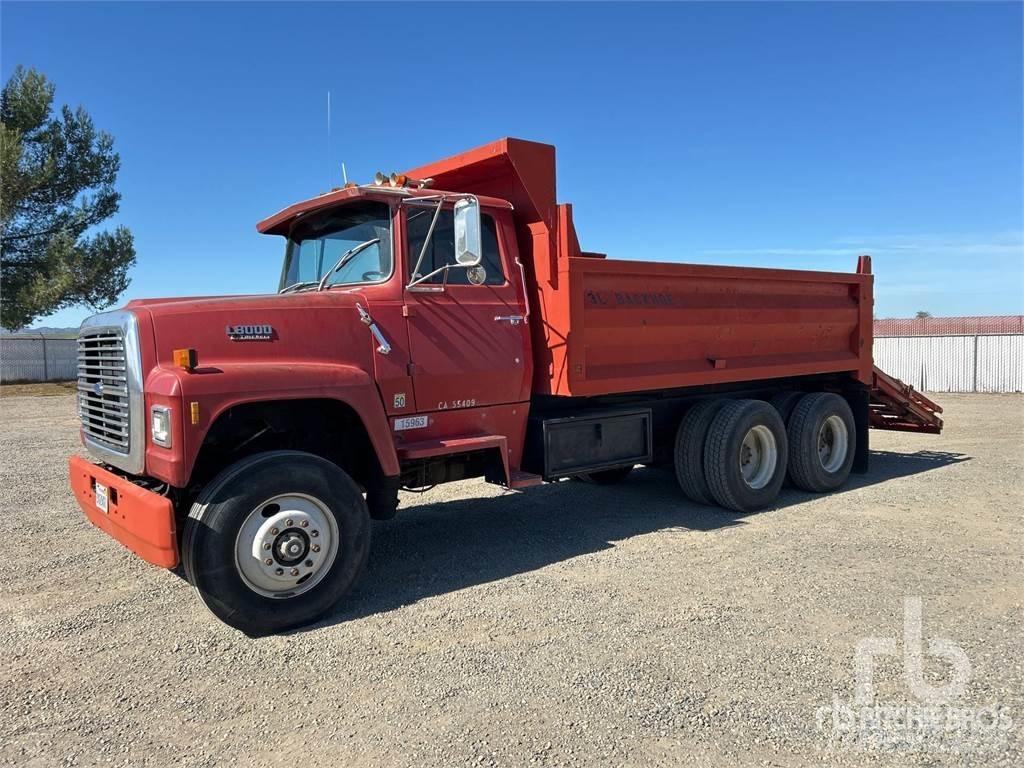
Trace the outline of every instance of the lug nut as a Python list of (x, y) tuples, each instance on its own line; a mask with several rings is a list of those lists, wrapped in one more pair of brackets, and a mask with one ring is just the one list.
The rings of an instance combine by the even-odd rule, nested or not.
[(275, 574), (281, 576), (279, 575), (283, 575), (283, 570), (282, 568), (278, 568), (275, 570)]
[(304, 528), (308, 526), (308, 522), (307, 520), (303, 520), (300, 522), (300, 526)]
[(297, 568), (293, 568), (290, 572), (292, 576), (298, 576), (300, 572)]
[(292, 519), (288, 519), (286, 522), (286, 526), (288, 527), (292, 527), (293, 525), (294, 524)]
[(311, 560), (307, 560), (305, 561), (305, 565), (307, 568), (311, 568), (313, 565), (313, 561)]
[(319, 544), (313, 544), (311, 548), (312, 552), (319, 552), (321, 548)]
[(269, 541), (263, 544), (263, 549), (267, 550), (271, 549), (272, 545)]
[(320, 533), (316, 530), (314, 530), (310, 532), (310, 536), (314, 538), (318, 537)]
[(271, 529), (270, 532), (272, 535), (276, 535), (279, 533), (279, 529), (275, 527)]
[(264, 562), (268, 566), (273, 564), (273, 560), (271, 558), (267, 558)]

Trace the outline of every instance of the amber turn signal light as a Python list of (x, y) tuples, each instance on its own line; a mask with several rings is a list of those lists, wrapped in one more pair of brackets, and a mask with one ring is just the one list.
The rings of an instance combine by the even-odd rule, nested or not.
[(173, 350), (172, 357), (174, 365), (190, 371), (197, 367), (198, 362), (196, 350), (192, 348), (187, 348), (183, 349), (177, 349)]

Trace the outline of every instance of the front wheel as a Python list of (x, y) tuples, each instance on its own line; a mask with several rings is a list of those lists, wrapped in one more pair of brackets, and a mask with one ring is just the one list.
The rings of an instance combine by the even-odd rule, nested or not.
[(365, 565), (370, 545), (370, 522), (367, 506), (357, 486), (345, 472), (331, 462), (311, 454), (292, 451), (276, 451), (254, 455), (226, 469), (207, 486), (194, 503), (185, 524), (181, 556), (186, 575), (210, 610), (221, 620), (251, 636), (264, 635), (307, 624), (333, 607), (353, 586)]

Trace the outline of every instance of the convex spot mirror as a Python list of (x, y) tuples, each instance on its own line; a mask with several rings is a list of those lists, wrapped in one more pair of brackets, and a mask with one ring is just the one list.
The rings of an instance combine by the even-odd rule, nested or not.
[(454, 223), (455, 257), (457, 265), (464, 267), (472, 267), (478, 265), (482, 258), (481, 229), (481, 220), (479, 202), (474, 198), (463, 198), (454, 204)]

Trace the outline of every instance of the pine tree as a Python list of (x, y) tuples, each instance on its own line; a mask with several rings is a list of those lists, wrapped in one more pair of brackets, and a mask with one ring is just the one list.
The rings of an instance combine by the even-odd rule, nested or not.
[(40, 317), (65, 307), (84, 304), (96, 309), (112, 304), (128, 285), (127, 271), (136, 261), (131, 231), (121, 225), (108, 232), (94, 229), (117, 212), (120, 198), (114, 186), (120, 163), (111, 135), (95, 129), (90, 115), (82, 108), (62, 107), (58, 118), (52, 115), (54, 87), (43, 74), (18, 66), (0, 94), (0, 273), (0, 325), (11, 330), (23, 327)]

